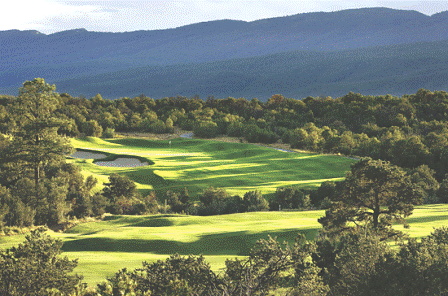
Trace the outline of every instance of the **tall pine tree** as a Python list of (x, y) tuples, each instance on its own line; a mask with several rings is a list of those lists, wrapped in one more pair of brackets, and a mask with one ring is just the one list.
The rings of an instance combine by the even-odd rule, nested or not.
[(11, 132), (10, 141), (3, 151), (0, 162), (7, 163), (13, 163), (17, 167), (21, 167), (22, 173), (32, 169), (34, 177), (35, 191), (38, 198), (39, 185), (41, 178), (41, 170), (44, 165), (50, 161), (64, 160), (65, 155), (73, 153), (73, 149), (68, 138), (57, 134), (58, 129), (64, 126), (67, 122), (58, 118), (54, 113), (60, 103), (58, 99), (58, 95), (55, 91), (55, 86), (47, 84), (42, 78), (35, 78), (34, 80), (24, 82), (23, 86), (20, 90), (13, 109), (17, 124)]

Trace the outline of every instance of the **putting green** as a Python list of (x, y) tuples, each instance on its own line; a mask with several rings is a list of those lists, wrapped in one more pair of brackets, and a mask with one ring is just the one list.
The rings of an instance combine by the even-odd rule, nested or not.
[(290, 153), (250, 144), (214, 142), (210, 140), (190, 139), (181, 138), (168, 141), (156, 141), (128, 138), (106, 140), (88, 137), (83, 139), (72, 139), (75, 148), (87, 150), (97, 153), (106, 153), (109, 157), (100, 161), (105, 161), (115, 159), (119, 157), (136, 157), (142, 161), (147, 161), (152, 165), (139, 167), (102, 167), (95, 165), (93, 160), (79, 159), (69, 159), (81, 166), (85, 175), (93, 174), (101, 181), (96, 190), (101, 190), (102, 182), (107, 181), (108, 176), (113, 173), (123, 174), (132, 179), (143, 194), (149, 190), (155, 190), (159, 199), (163, 199), (167, 190), (180, 190), (186, 187), (193, 198), (209, 186), (225, 188), (229, 193), (242, 195), (246, 192), (252, 190), (260, 190), (264, 195), (271, 194), (280, 186), (295, 185), (303, 187), (316, 187), (325, 181), (337, 181), (342, 179), (345, 173), (356, 160), (338, 156), (301, 153)]

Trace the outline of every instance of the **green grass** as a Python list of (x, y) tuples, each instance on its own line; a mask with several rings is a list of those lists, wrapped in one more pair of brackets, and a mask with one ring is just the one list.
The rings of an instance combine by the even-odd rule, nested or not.
[[(206, 217), (175, 215), (123, 216), (107, 216), (104, 221), (80, 224), (63, 233), (49, 232), (52, 236), (64, 240), (63, 253), (72, 259), (79, 258), (79, 264), (75, 271), (85, 276), (85, 281), (92, 286), (110, 276), (122, 268), (134, 269), (141, 266), (142, 261), (152, 262), (159, 259), (163, 260), (172, 253), (178, 253), (184, 255), (192, 254), (196, 255), (203, 254), (214, 270), (218, 272), (224, 267), (224, 263), (227, 258), (242, 258), (248, 255), (255, 242), (260, 239), (266, 239), (269, 235), (277, 237), (279, 241), (285, 241), (293, 243), (299, 232), (305, 234), (308, 239), (314, 239), (320, 225), (316, 220), (324, 215), (324, 211), (289, 212), (268, 212), (246, 213)], [(446, 224), (448, 220), (448, 205), (425, 205), (416, 208), (413, 215), (407, 219), (411, 227), (404, 230), (402, 226), (397, 226), (397, 229), (403, 230), (413, 237), (418, 238), (430, 234), (434, 227), (439, 227)], [(5, 249), (24, 241), (24, 234), (10, 237), (0, 237), (0, 249)]]
[[(94, 175), (100, 181), (95, 190), (101, 190), (103, 183), (108, 181), (108, 175), (115, 173), (125, 175), (135, 181), (138, 189), (144, 194), (147, 190), (155, 190), (159, 199), (163, 199), (167, 190), (182, 190), (185, 186), (193, 197), (209, 186), (222, 187), (232, 194), (242, 194), (251, 190), (260, 190), (266, 196), (272, 195), (278, 186), (295, 185), (303, 187), (315, 187), (325, 180), (341, 180), (354, 160), (336, 156), (301, 153), (287, 153), (264, 147), (254, 145), (237, 143), (225, 143), (194, 139), (175, 139), (170, 141), (155, 141), (127, 138), (106, 140), (90, 137), (71, 140), (75, 148), (105, 153), (108, 157), (100, 161), (111, 160), (121, 157), (136, 157), (142, 161), (148, 161), (149, 166), (132, 168), (102, 167), (94, 164), (94, 160), (74, 159), (68, 160), (80, 165), (85, 176)], [(203, 255), (216, 271), (224, 267), (224, 263), (227, 258), (247, 256), (254, 243), (261, 238), (266, 239), (268, 235), (277, 236), (280, 241), (285, 240), (292, 243), (299, 232), (304, 232), (309, 239), (313, 239), (320, 226), (316, 220), (323, 215), (323, 211), (311, 211), (307, 212), (291, 212), (249, 213), (207, 217), (172, 215), (136, 216), (108, 216), (105, 221), (78, 225), (65, 233), (51, 233), (64, 241), (63, 251), (70, 259), (79, 258), (79, 265), (75, 271), (84, 275), (86, 282), (92, 285), (102, 281), (124, 267), (131, 269), (141, 266), (141, 261), (152, 261), (165, 258), (171, 253)], [(0, 248), (5, 249), (24, 240), (22, 236), (0, 237)]]
[(191, 196), (195, 196), (209, 186), (222, 187), (232, 194), (242, 194), (251, 190), (259, 190), (265, 195), (273, 194), (278, 186), (297, 185), (303, 187), (318, 187), (321, 182), (329, 180), (341, 180), (345, 173), (355, 161), (344, 157), (325, 155), (301, 153), (287, 153), (264, 147), (249, 144), (214, 142), (209, 140), (189, 139), (175, 139), (170, 141), (155, 141), (129, 138), (104, 140), (90, 137), (83, 139), (74, 139), (72, 142), (75, 148), (107, 153), (108, 158), (101, 161), (114, 159), (118, 157), (136, 157), (143, 161), (148, 161), (151, 165), (143, 167), (123, 168), (102, 167), (95, 165), (93, 160), (70, 159), (81, 166), (85, 175), (92, 174), (100, 179), (99, 189), (102, 183), (107, 181), (108, 176), (113, 173), (123, 174), (131, 178), (143, 194), (149, 190), (155, 190), (158, 197), (163, 198), (167, 190), (180, 190), (186, 187)]
[[(277, 236), (280, 241), (286, 241), (293, 243), (298, 233), (303, 231), (309, 239), (313, 239), (320, 226), (317, 221), (324, 211), (312, 211), (308, 212), (264, 212), (202, 217), (177, 215), (123, 216), (107, 216), (104, 221), (85, 223), (72, 228), (65, 233), (58, 233), (50, 232), (51, 236), (64, 240), (63, 251), (70, 259), (79, 258), (79, 264), (75, 271), (85, 276), (85, 281), (91, 285), (102, 281), (122, 268), (134, 269), (141, 266), (142, 261), (153, 261), (166, 258), (169, 254), (178, 253), (183, 255), (196, 254), (203, 254), (212, 267), (216, 271), (224, 267), (225, 259), (247, 256), (254, 243), (261, 238), (266, 239), (268, 235)], [(24, 234), (10, 237), (0, 237), (0, 249), (6, 249), (24, 240)]]

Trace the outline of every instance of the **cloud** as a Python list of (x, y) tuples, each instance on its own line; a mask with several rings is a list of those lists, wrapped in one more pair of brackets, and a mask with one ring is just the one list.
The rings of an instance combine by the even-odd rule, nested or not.
[(109, 18), (112, 13), (103, 10), (100, 6), (90, 4), (80, 5), (73, 5), (58, 1), (52, 0), (15, 0), (2, 3), (2, 9), (0, 13), (0, 30), (17, 29), (23, 30), (30, 29), (39, 30), (45, 32), (51, 32), (55, 31), (54, 25), (51, 21), (57, 19), (64, 20), (68, 23), (73, 23), (83, 19), (88, 20), (94, 20), (100, 18)]
[(50, 33), (77, 28), (85, 28), (91, 31), (121, 32), (126, 31), (164, 29), (177, 27), (200, 22), (223, 19), (243, 20), (247, 21), (319, 11), (327, 12), (354, 8), (382, 6), (399, 9), (409, 9), (416, 10), (429, 15), (441, 11), (448, 10), (448, 1), (420, 1), (398, 0), (389, 1), (363, 0), (328, 0), (324, 1), (302, 0), (136, 0), (130, 1), (122, 0), (11, 0), (4, 3), (0, 12), (0, 30), (15, 29), (33, 29), (46, 33)]

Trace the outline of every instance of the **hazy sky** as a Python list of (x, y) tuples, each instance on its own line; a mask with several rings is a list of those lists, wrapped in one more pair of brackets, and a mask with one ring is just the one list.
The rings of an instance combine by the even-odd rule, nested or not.
[(127, 1), (89, 0), (70, 1), (54, 0), (7, 0), (2, 3), (0, 13), (0, 30), (18, 29), (23, 30), (36, 30), (47, 34), (70, 29), (85, 28), (90, 31), (99, 31), (116, 32), (173, 28), (193, 23), (221, 19), (227, 19), (251, 21), (259, 19), (298, 14), (299, 13), (322, 11), (334, 11), (353, 8), (370, 7), (386, 7), (398, 9), (415, 10), (428, 15), (448, 10), (448, 1), (408, 1), (404, 0), (382, 1), (360, 0), (356, 1), (334, 0), (321, 1), (303, 0), (154, 0), (150, 1), (142, 0)]

